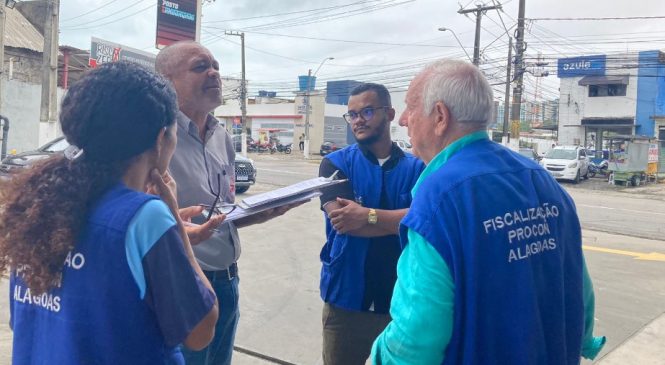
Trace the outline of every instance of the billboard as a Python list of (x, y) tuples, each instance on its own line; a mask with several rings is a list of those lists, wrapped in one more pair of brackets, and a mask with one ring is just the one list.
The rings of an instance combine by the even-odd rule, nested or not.
[(93, 37), (92, 36), (89, 62), (89, 66), (93, 68), (104, 63), (115, 62), (121, 60), (128, 61), (140, 64), (154, 70), (156, 56), (147, 52), (97, 38)]
[(558, 78), (575, 77), (593, 75), (600, 76), (605, 75), (606, 63), (606, 55), (595, 55), (593, 56), (588, 56), (558, 59), (557, 72)]
[(157, 15), (156, 48), (162, 48), (178, 41), (185, 40), (196, 40), (197, 10), (197, 0), (158, 0)]

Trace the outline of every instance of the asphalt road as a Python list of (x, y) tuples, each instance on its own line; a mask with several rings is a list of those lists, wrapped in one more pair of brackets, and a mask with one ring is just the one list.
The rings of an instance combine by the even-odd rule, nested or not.
[[(603, 179), (596, 178), (583, 181), (577, 185), (567, 182), (561, 182), (562, 186), (571, 194), (575, 201), (583, 228), (617, 234), (650, 239), (665, 239), (665, 187), (653, 190), (653, 186), (634, 188), (628, 188), (608, 185)], [(257, 181), (263, 185), (285, 186), (307, 178), (318, 176), (318, 166), (319, 160), (304, 161), (295, 155), (287, 156), (281, 155), (263, 155), (251, 154), (259, 170)]]
[[(240, 263), (241, 316), (236, 343), (240, 348), (296, 364), (320, 364), (321, 332), (321, 301), (318, 294), (318, 282), (320, 266), (318, 255), (324, 240), (324, 228), (322, 215), (317, 202), (313, 201), (295, 209), (280, 217), (261, 225), (240, 229), (243, 251)], [(619, 345), (645, 325), (665, 311), (665, 260), (665, 255), (665, 241), (662, 232), (665, 209), (665, 186), (629, 191), (603, 186), (601, 181), (589, 181), (578, 185), (564, 184), (577, 203), (584, 230), (583, 234), (587, 263), (594, 283), (596, 295), (596, 333), (608, 336), (608, 343), (601, 356)], [(266, 191), (318, 175), (318, 161), (304, 161), (296, 156), (253, 156), (259, 170), (257, 185), (253, 186), (246, 196)], [(0, 365), (9, 364), (11, 344), (11, 331), (5, 326), (0, 329)], [(268, 363), (253, 356), (236, 353), (233, 364), (257, 364)], [(0, 321), (6, 323), (8, 310), (7, 295), (0, 295)], [(8, 293), (5, 281), (0, 286), (0, 293)], [(658, 237), (660, 241), (635, 237)]]

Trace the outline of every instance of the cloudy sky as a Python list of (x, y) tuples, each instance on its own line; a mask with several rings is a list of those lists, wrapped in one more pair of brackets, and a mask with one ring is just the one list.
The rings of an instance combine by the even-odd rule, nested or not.
[[(280, 96), (292, 96), (297, 86), (297, 76), (306, 74), (308, 69), (316, 69), (324, 58), (335, 57), (321, 68), (318, 74), (319, 83), (328, 80), (351, 79), (384, 83), (393, 90), (404, 89), (412, 77), (425, 64), (441, 57), (467, 58), (451, 32), (436, 31), (440, 27), (453, 29), (468, 53), (473, 54), (475, 19), (457, 13), (460, 7), (474, 7), (477, 2), (465, 0), (458, 2), (443, 0), (218, 0), (203, 5), (201, 40), (220, 61), (223, 75), (233, 77), (240, 76), (240, 37), (223, 35), (225, 30), (245, 31), (247, 74), (250, 96), (261, 90), (277, 91)], [(604, 53), (631, 52), (648, 49), (665, 49), (665, 19), (613, 20), (545, 20), (540, 18), (625, 17), (665, 16), (665, 1), (659, 0), (526, 0), (527, 26), (527, 61), (534, 62), (540, 53), (551, 76), (536, 78), (528, 74), (525, 81), (527, 98), (551, 99), (557, 96), (556, 59), (560, 57)], [(60, 43), (88, 50), (92, 36), (155, 53), (156, 0), (61, 0), (61, 24)], [(506, 62), (508, 47), (507, 31), (512, 34), (516, 23), (519, 0), (502, 1), (503, 12), (489, 11), (483, 17), (481, 38), (482, 68), (495, 87), (497, 98), (503, 94)], [(485, 0), (484, 4), (493, 5), (500, 1)]]

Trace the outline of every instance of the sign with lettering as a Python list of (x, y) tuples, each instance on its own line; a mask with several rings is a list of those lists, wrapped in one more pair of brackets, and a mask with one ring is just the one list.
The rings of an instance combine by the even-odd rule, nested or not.
[(593, 75), (605, 75), (606, 65), (606, 55), (595, 55), (593, 56), (588, 56), (569, 58), (558, 59), (557, 75), (559, 78), (574, 77)]
[(659, 148), (658, 144), (652, 143), (653, 144), (649, 144), (648, 153), (648, 163), (651, 163), (658, 162), (659, 158)]
[(187, 40), (196, 40), (196, 26), (198, 14), (197, 11), (197, 0), (158, 0), (157, 15), (156, 48), (162, 48), (178, 41)]
[(128, 61), (140, 64), (154, 70), (156, 56), (150, 53), (122, 45), (112, 42), (103, 40), (98, 38), (92, 37), (91, 40), (91, 46), (89, 62), (89, 66), (93, 68), (104, 63), (120, 61), (121, 60)]

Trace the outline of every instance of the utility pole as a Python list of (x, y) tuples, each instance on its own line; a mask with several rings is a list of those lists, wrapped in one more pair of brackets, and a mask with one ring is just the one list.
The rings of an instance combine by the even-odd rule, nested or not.
[(475, 13), (476, 17), (476, 26), (474, 46), (473, 65), (479, 65), (480, 49), (480, 39), (481, 23), (482, 15), (488, 10), (502, 9), (500, 4), (493, 6), (486, 6), (478, 4), (477, 3), (476, 8), (470, 9), (460, 9), (457, 13), (462, 14)]
[[(5, 9), (5, 0), (0, 0), (0, 114), (2, 114), (2, 86), (4, 75), (4, 43), (5, 35), (4, 37), (5, 27), (5, 16), (6, 18)], [(3, 145), (5, 145), (7, 141), (3, 141)]]
[(312, 71), (310, 68), (308, 71), (308, 77), (307, 88), (305, 96), (305, 131), (304, 148), (303, 152), (304, 156), (304, 159), (309, 159), (309, 138), (310, 134), (309, 133), (310, 105), (311, 83)]
[(46, 15), (44, 31), (44, 41), (42, 71), (42, 86), (40, 116), (40, 122), (46, 123), (55, 121), (57, 114), (57, 77), (58, 55), (58, 42), (59, 0), (48, 0), (46, 3)]
[(246, 122), (247, 117), (246, 114), (247, 107), (246, 103), (247, 95), (246, 81), (245, 62), (245, 36), (244, 32), (230, 31), (225, 31), (225, 35), (233, 35), (241, 37), (241, 75), (240, 99), (241, 117), (241, 154), (246, 157), (247, 155), (247, 145)]
[(312, 84), (311, 86), (312, 77), (316, 77), (318, 72), (326, 61), (335, 59), (333, 57), (324, 58), (312, 76), (312, 69), (308, 69), (307, 88), (305, 98), (305, 126), (304, 153), (304, 159), (309, 159), (310, 134), (309, 129), (310, 111), (311, 107), (310, 102)]
[(510, 137), (508, 125), (510, 118), (510, 88), (512, 79), (511, 76), (512, 50), (512, 37), (509, 37), (508, 57), (507, 61), (506, 72), (507, 72), (506, 79), (505, 91), (504, 104), (503, 131), (502, 142), (506, 143), (506, 144), (510, 142)]
[(523, 56), (525, 49), (524, 36), (525, 0), (519, 0), (518, 21), (517, 28), (515, 32), (516, 44), (515, 70), (516, 82), (513, 91), (512, 111), (511, 126), (511, 136), (517, 140), (517, 144), (519, 144), (520, 126), (520, 121), (521, 101), (523, 89), (523, 77), (524, 71)]

